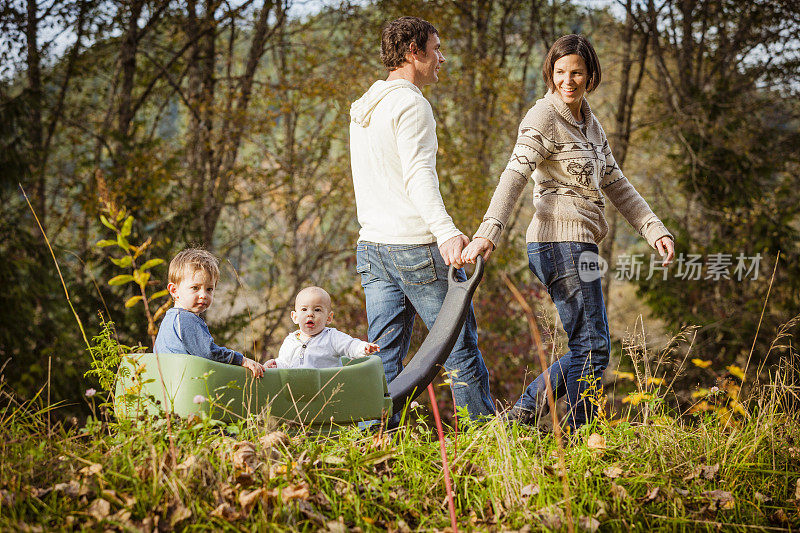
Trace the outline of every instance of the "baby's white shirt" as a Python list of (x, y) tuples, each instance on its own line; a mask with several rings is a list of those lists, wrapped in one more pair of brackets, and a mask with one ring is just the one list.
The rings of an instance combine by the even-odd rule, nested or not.
[(340, 358), (344, 356), (352, 358), (366, 355), (365, 351), (368, 343), (353, 337), (334, 328), (326, 327), (318, 334), (305, 341), (301, 341), (298, 336), (299, 330), (291, 333), (286, 337), (280, 349), (276, 362), (278, 368), (325, 368), (341, 366)]

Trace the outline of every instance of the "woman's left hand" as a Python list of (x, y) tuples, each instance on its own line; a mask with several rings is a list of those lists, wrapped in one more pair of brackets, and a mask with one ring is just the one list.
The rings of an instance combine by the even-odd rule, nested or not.
[(674, 258), (674, 243), (672, 239), (668, 236), (664, 236), (657, 240), (655, 244), (658, 251), (664, 258), (661, 266), (666, 266), (670, 264)]
[(462, 250), (461, 259), (464, 263), (469, 263), (474, 264), (478, 255), (482, 255), (487, 261), (494, 248), (492, 242), (487, 239), (480, 237), (476, 237)]

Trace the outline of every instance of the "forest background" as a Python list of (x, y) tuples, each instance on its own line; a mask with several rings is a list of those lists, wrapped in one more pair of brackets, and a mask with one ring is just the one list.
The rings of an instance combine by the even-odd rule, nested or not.
[[(676, 405), (693, 404), (697, 390), (730, 377), (754, 383), (792, 350), (791, 342), (775, 343), (776, 333), (796, 328), (800, 287), (800, 150), (798, 93), (800, 8), (795, 1), (658, 0), (602, 2), (501, 0), (336, 2), (149, 0), (4, 0), (0, 12), (0, 372), (18, 397), (29, 398), (47, 381), (51, 402), (64, 401), (63, 415), (81, 414), (80, 397), (97, 382), (83, 376), (92, 361), (76, 321), (79, 316), (89, 342), (110, 319), (122, 344), (149, 346), (165, 304), (166, 266), (170, 257), (188, 245), (203, 245), (222, 258), (222, 280), (208, 320), (216, 341), (262, 360), (273, 355), (292, 325), (288, 316), (297, 290), (311, 283), (323, 286), (334, 296), (335, 326), (357, 336), (367, 336), (363, 297), (355, 267), (356, 218), (348, 154), (349, 104), (386, 73), (379, 61), (380, 28), (386, 21), (409, 13), (425, 18), (438, 27), (447, 59), (438, 84), (424, 90), (434, 109), (439, 142), (438, 169), (443, 199), (456, 224), (469, 236), (477, 227), (514, 142), (520, 118), (545, 91), (540, 70), (544, 54), (558, 35), (584, 32), (596, 45), (603, 68), (603, 84), (588, 98), (626, 175), (676, 236), (679, 264), (648, 279), (651, 250), (610, 205), (607, 214), (611, 230), (600, 251), (612, 268), (603, 280), (615, 353), (605, 385), (625, 379), (631, 344), (674, 356), (659, 367), (652, 383), (675, 378)], [(523, 231), (532, 215), (529, 189), (520, 201), (475, 298), (482, 347), (497, 400), (514, 401), (537, 366), (525, 316), (510, 286), (522, 292), (546, 332), (546, 351), (554, 357), (565, 345), (550, 298), (528, 270)], [(613, 271), (634, 254), (644, 254), (641, 275), (617, 281)], [(737, 280), (738, 255), (761, 258), (756, 272)], [(33, 211), (49, 239), (69, 296), (65, 292)], [(702, 269), (698, 279), (690, 279), (689, 254)], [(680, 365), (681, 355), (690, 353), (696, 364)]]

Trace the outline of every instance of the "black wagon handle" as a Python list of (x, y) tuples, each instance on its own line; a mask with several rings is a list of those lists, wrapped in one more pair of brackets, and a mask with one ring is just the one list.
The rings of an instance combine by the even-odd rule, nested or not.
[(474, 271), (471, 276), (465, 281), (458, 281), (455, 276), (457, 270), (454, 265), (450, 264), (448, 275), (448, 291), (454, 285), (458, 286), (465, 285), (465, 289), (472, 294), (476, 289), (482, 278), (484, 271), (484, 259), (482, 255), (477, 255)]
[(483, 276), (484, 268), (484, 260), (482, 256), (478, 256), (471, 276), (466, 281), (460, 281), (455, 278), (456, 268), (451, 265), (448, 274), (448, 290), (437, 318), (416, 354), (401, 372), (388, 386), (388, 393), (392, 400), (393, 412), (400, 412), (408, 400), (412, 400), (428, 386), (436, 376), (455, 345), (468, 313), (474, 293)]

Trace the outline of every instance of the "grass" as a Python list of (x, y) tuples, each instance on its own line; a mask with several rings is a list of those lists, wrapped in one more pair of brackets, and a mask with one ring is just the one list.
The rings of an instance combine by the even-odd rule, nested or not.
[[(149, 418), (135, 425), (101, 416), (80, 427), (57, 421), (48, 428), (48, 415), (54, 410), (40, 397), (19, 403), (0, 381), (0, 392), (6, 406), (0, 409), (0, 530), (139, 530), (143, 529), (242, 530), (443, 530), (450, 527), (439, 447), (430, 423), (423, 414), (394, 434), (375, 434), (350, 427), (332, 435), (276, 426), (273, 420), (250, 417), (222, 431), (210, 423), (172, 419), (171, 430), (163, 418)], [(628, 421), (602, 421), (572, 437), (564, 452), (570, 500), (564, 501), (557, 449), (552, 434), (506, 424), (502, 418), (447, 434), (459, 528), (464, 530), (565, 529), (569, 504), (577, 530), (729, 530), (790, 531), (800, 526), (800, 423), (791, 407), (796, 389), (776, 379), (749, 398), (747, 416), (723, 421), (711, 412), (679, 419), (650, 411), (647, 424), (634, 408)]]

